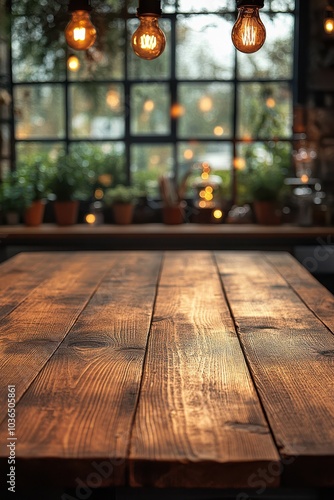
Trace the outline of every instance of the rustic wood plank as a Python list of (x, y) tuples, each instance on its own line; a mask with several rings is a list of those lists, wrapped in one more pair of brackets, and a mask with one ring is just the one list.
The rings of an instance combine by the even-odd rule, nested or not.
[[(167, 253), (165, 257), (150, 336), (140, 399), (135, 421), (130, 450), (130, 484), (134, 486), (185, 487), (249, 487), (249, 478), (259, 467), (277, 464), (279, 457), (271, 437), (246, 365), (228, 308), (225, 302), (217, 270), (210, 253), (206, 252)], [(271, 486), (278, 486), (278, 478), (274, 477)]]
[(67, 253), (46, 253), (39, 252), (29, 254), (29, 265), (27, 265), (26, 253), (19, 254), (0, 265), (0, 272), (1, 276), (0, 281), (1, 300), (0, 305), (0, 319), (7, 315), (19, 305), (29, 294), (33, 290), (45, 280), (50, 278), (51, 274), (56, 270), (60, 271), (61, 268), (76, 260), (76, 255)]
[(282, 457), (283, 483), (289, 485), (334, 486), (333, 470), (334, 462), (334, 420), (333, 383), (334, 336), (307, 307), (287, 282), (268, 261), (265, 254), (253, 253), (217, 252), (216, 256), (229, 303), (238, 327), (239, 335), (269, 422)]
[(290, 254), (284, 253), (277, 253), (276, 252), (266, 254), (266, 258), (292, 287), (305, 303), (328, 328), (334, 333), (334, 296), (313, 276), (299, 263)]
[(18, 430), (20, 445), (17, 452), (22, 460), (28, 456), (30, 461), (24, 464), (25, 473), (47, 482), (57, 481), (60, 475), (63, 483), (73, 484), (77, 478), (84, 482), (94, 478), (99, 486), (125, 484), (125, 471), (131, 428), (138, 397), (147, 340), (153, 309), (162, 255), (158, 253), (130, 253), (109, 256), (108, 272), (85, 309), (57, 351), (49, 361), (21, 400), (17, 410)]
[[(47, 259), (40, 258), (41, 267), (40, 276), (44, 278), (40, 285), (33, 289), (26, 297), (11, 313), (0, 319), (0, 371), (1, 375), (0, 394), (0, 401), (5, 401), (7, 393), (7, 384), (16, 384), (16, 396), (18, 400), (46, 362), (50, 358), (64, 338), (89, 300), (105, 273), (106, 267), (111, 258), (103, 254), (94, 257), (94, 254), (68, 253), (47, 255)], [(19, 264), (29, 270), (31, 262), (35, 262), (38, 255), (22, 254)], [(6, 417), (5, 405), (0, 406), (0, 422)], [(18, 290), (21, 286), (21, 281), (17, 280), (15, 285)], [(23, 287), (29, 282), (29, 278), (23, 278)], [(114, 261), (116, 266), (117, 260), (115, 256)]]

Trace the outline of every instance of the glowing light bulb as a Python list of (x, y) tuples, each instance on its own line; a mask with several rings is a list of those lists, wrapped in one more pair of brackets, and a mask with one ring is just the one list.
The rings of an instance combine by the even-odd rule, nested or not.
[(244, 53), (253, 53), (259, 50), (264, 44), (266, 37), (266, 30), (259, 16), (259, 8), (264, 5), (262, 0), (237, 0), (238, 14), (238, 18), (232, 30), (232, 41), (237, 50)]
[(326, 9), (325, 13), (324, 24), (324, 29), (327, 34), (334, 34), (334, 11), (332, 7), (328, 6)]
[(139, 0), (139, 7), (137, 10), (137, 15), (140, 21), (140, 25), (139, 26), (132, 36), (132, 47), (136, 55), (141, 58), (148, 60), (154, 59), (160, 56), (164, 51), (166, 43), (166, 38), (164, 33), (159, 26), (158, 22), (158, 18), (161, 17), (160, 0)]
[(96, 39), (96, 30), (90, 19), (89, 13), (91, 8), (88, 0), (72, 0), (69, 6), (69, 10), (71, 13), (72, 17), (65, 30), (65, 36), (67, 44), (72, 48), (76, 50), (86, 50), (93, 45)]

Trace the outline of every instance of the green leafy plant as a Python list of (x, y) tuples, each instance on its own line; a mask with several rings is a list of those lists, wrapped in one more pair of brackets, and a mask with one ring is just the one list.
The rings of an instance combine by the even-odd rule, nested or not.
[(252, 200), (263, 201), (277, 201), (280, 197), (282, 189), (284, 185), (284, 176), (280, 170), (272, 166), (265, 166), (263, 167), (259, 167), (251, 173), (249, 175), (249, 181), (248, 185)]
[(86, 199), (90, 197), (92, 189), (89, 177), (83, 168), (80, 158), (75, 155), (61, 155), (51, 168), (51, 173), (48, 187), (51, 193), (55, 196), (58, 201), (68, 201), (76, 199)]
[(36, 157), (32, 162), (28, 162), (19, 164), (17, 170), (17, 176), (20, 182), (24, 187), (27, 194), (32, 201), (42, 200), (46, 198), (49, 191), (48, 187), (49, 177), (49, 171), (47, 163), (45, 159), (40, 158)]
[(131, 186), (127, 186), (120, 184), (112, 188), (108, 189), (105, 194), (105, 203), (108, 205), (118, 204), (135, 203), (136, 199), (138, 195), (138, 191), (137, 188)]
[(26, 207), (30, 205), (32, 200), (30, 195), (25, 188), (24, 184), (19, 179), (16, 172), (8, 174), (0, 185), (0, 203), (2, 211), (5, 213), (13, 212), (21, 214)]

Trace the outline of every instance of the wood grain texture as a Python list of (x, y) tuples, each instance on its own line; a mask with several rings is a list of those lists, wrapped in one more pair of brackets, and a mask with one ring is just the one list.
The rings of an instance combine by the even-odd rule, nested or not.
[[(115, 255), (109, 254), (106, 274), (94, 294), (77, 321), (54, 355), (45, 366), (20, 402), (17, 418), (19, 427), (19, 457), (23, 460), (29, 456), (29, 462), (25, 463), (25, 470), (42, 476), (48, 482), (58, 479), (51, 476), (54, 471), (70, 486), (78, 476), (84, 482), (91, 477), (104, 486), (125, 483), (125, 471), (131, 428), (138, 397), (148, 333), (150, 326), (161, 262), (161, 254), (124, 253)], [(72, 291), (75, 298), (80, 293)], [(86, 284), (83, 294), (89, 290)], [(53, 321), (49, 315), (49, 323)]]
[[(0, 311), (0, 319), (8, 314), (24, 300), (32, 290), (50, 276), (52, 271), (56, 269), (59, 264), (59, 256), (54, 254), (47, 255), (40, 253), (32, 253), (29, 258), (29, 265), (27, 265), (25, 254), (18, 254), (11, 259), (5, 262), (0, 265), (0, 290), (1, 294)], [(74, 256), (68, 255), (66, 261), (73, 261)]]
[[(94, 260), (89, 253), (84, 255), (79, 253), (55, 253), (50, 255), (28, 254), (21, 254), (15, 263), (26, 269), (21, 282), (16, 265), (10, 272), (16, 286), (11, 295), (16, 296), (17, 306), (13, 304), (10, 313), (0, 319), (0, 371), (1, 375), (0, 394), (0, 401), (5, 401), (7, 393), (7, 384), (15, 384), (17, 401), (58, 347), (86, 305), (105, 273), (106, 266), (110, 258), (103, 254)], [(0, 405), (0, 422), (6, 417), (6, 406)], [(33, 277), (36, 273), (38, 287)], [(8, 288), (2, 296), (6, 297)], [(34, 265), (40, 268), (35, 270)]]
[[(131, 442), (130, 457), (130, 484), (134, 486), (183, 487), (248, 487), (251, 475), (260, 467), (277, 464), (278, 456), (259, 404), (222, 291), (217, 269), (209, 252), (168, 252), (164, 261), (148, 348), (141, 394)], [(278, 478), (274, 477), (271, 486), (278, 485)]]
[[(237, 323), (239, 335), (269, 422), (282, 457), (283, 465), (283, 483), (289, 485), (334, 486), (333, 468), (334, 444), (334, 363), (334, 336), (305, 305), (295, 291), (271, 263), (275, 259), (259, 253), (216, 252), (216, 256), (232, 312)], [(281, 256), (282, 261), (296, 269), (294, 262), (290, 258)]]
[[(284, 278), (300, 297), (311, 311), (334, 333), (334, 296), (313, 276), (289, 254), (275, 253), (266, 253), (266, 258)], [(323, 258), (327, 255), (319, 248), (319, 255)], [(318, 256), (316, 253), (314, 259)]]

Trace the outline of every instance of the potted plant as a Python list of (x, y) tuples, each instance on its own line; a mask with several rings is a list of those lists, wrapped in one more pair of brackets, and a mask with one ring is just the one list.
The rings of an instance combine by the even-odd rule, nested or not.
[(137, 194), (137, 189), (131, 186), (127, 186), (120, 184), (112, 188), (108, 189), (105, 194), (105, 202), (107, 205), (111, 205), (113, 213), (114, 221), (117, 224), (131, 224), (133, 217), (134, 205), (136, 200)]
[(69, 155), (63, 155), (54, 163), (49, 184), (49, 189), (54, 200), (53, 205), (56, 223), (62, 226), (76, 224), (78, 216), (80, 193), (84, 186), (85, 182), (84, 176), (79, 159), (75, 156)]
[(41, 160), (36, 158), (35, 161), (26, 163), (18, 166), (17, 174), (19, 179), (25, 190), (27, 198), (31, 201), (25, 208), (23, 215), (23, 218), (26, 225), (31, 226), (39, 226), (43, 221), (47, 192), (47, 165)]
[(264, 225), (276, 225), (281, 223), (281, 212), (279, 202), (284, 184), (284, 177), (279, 168), (276, 168), (272, 165), (267, 165), (263, 166), (259, 166), (249, 174), (249, 191), (253, 202), (253, 206), (257, 222)]
[(21, 183), (15, 171), (5, 177), (0, 186), (0, 201), (2, 212), (5, 216), (7, 224), (12, 225), (18, 224), (25, 208), (30, 204), (30, 200), (22, 182)]

